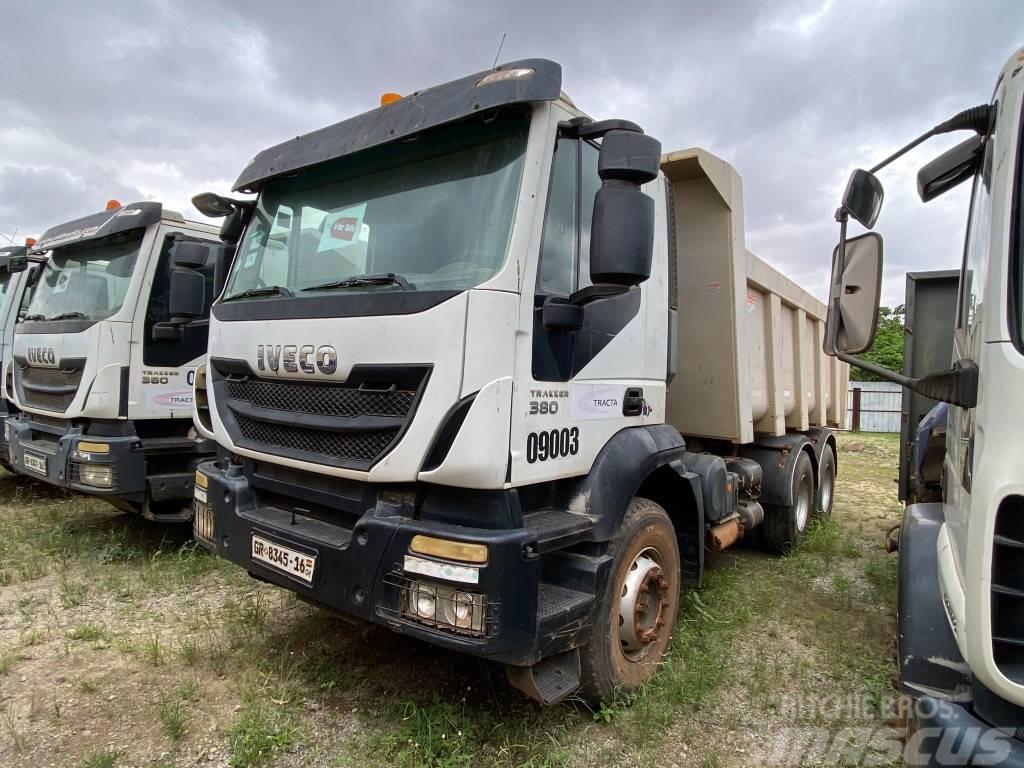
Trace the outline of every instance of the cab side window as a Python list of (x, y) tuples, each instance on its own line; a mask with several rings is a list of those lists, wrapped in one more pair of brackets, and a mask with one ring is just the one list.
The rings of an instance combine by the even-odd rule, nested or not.
[(589, 270), (589, 251), (591, 223), (595, 194), (602, 184), (597, 172), (598, 147), (590, 142), (561, 137), (556, 145), (540, 259), (538, 282), (539, 292), (550, 295), (567, 296), (579, 289), (591, 285)]
[(201, 318), (186, 324), (182, 329), (182, 338), (173, 340), (167, 339), (153, 340), (153, 328), (156, 324), (170, 321), (170, 296), (171, 274), (174, 269), (173, 252), (179, 242), (201, 242), (194, 239), (171, 234), (163, 242), (159, 259), (154, 275), (145, 317), (143, 345), (143, 363), (148, 366), (178, 367), (203, 354), (207, 339), (209, 311), (213, 300), (214, 268), (218, 245), (212, 242), (203, 242), (207, 249), (206, 263), (198, 271), (203, 275), (205, 284), (204, 301), (204, 312)]
[(976, 320), (982, 306), (989, 252), (989, 234), (992, 203), (991, 190), (993, 167), (993, 136), (987, 140), (981, 164), (974, 181), (963, 265), (960, 281), (960, 303), (957, 326), (966, 333), (970, 331)]

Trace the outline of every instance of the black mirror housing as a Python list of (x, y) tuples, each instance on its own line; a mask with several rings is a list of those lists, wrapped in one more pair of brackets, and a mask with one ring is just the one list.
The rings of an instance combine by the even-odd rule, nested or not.
[(169, 314), (173, 321), (184, 322), (200, 317), (204, 314), (205, 298), (205, 280), (202, 274), (190, 269), (174, 269), (171, 274), (169, 297)]
[(842, 198), (842, 207), (852, 217), (866, 228), (871, 229), (874, 225), (880, 212), (884, 194), (882, 185), (875, 175), (868, 171), (861, 169), (857, 169), (852, 172)]
[(603, 136), (598, 162), (598, 174), (603, 181), (617, 180), (639, 185), (647, 183), (656, 179), (660, 168), (661, 146), (660, 141), (641, 133), (624, 130), (610, 130)]
[(654, 201), (636, 186), (625, 182), (607, 182), (596, 192), (593, 215), (590, 248), (590, 266), (591, 280), (596, 284), (606, 283), (625, 286), (639, 285), (650, 277), (653, 257), (655, 213)]
[(980, 136), (972, 136), (934, 159), (920, 169), (917, 176), (918, 192), (922, 202), (929, 202), (974, 176), (980, 165), (984, 150), (984, 139)]
[(153, 341), (180, 341), (183, 337), (182, 325), (172, 322), (158, 322), (153, 325), (151, 333)]
[(206, 263), (209, 254), (210, 244), (191, 241), (178, 241), (175, 246), (172, 258), (174, 266), (191, 269), (201, 269)]

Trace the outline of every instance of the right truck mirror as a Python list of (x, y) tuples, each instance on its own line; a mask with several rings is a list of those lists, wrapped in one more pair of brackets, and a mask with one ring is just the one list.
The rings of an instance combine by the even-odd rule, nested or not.
[(598, 173), (603, 183), (595, 195), (590, 242), (590, 270), (592, 283), (630, 287), (638, 285), (650, 277), (653, 254), (655, 215), (654, 200), (642, 191), (641, 186), (657, 178), (661, 155), (660, 141), (641, 133), (627, 130), (610, 130), (603, 136), (598, 162)]
[(873, 227), (880, 212), (884, 194), (882, 185), (876, 176), (871, 172), (861, 169), (855, 169), (851, 175), (843, 195), (842, 206), (854, 219), (868, 229)]
[[(880, 297), (883, 260), (881, 236), (873, 231), (846, 241), (845, 265), (841, 275), (834, 274), (838, 265), (839, 245), (833, 252), (833, 275), (825, 339), (829, 341), (832, 337), (832, 323), (838, 323), (838, 334), (836, 338), (836, 351), (846, 354), (859, 354), (871, 348), (877, 329), (877, 313)], [(832, 311), (838, 290), (839, 310), (838, 315)]]

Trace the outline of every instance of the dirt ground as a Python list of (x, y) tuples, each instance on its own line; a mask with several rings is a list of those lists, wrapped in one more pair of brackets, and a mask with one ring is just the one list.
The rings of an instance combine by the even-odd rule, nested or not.
[(500, 667), (440, 650), (323, 612), (208, 555), (191, 543), (189, 530), (160, 528), (91, 500), (59, 494), (22, 478), (0, 476), (0, 723), (0, 766), (107, 768), (114, 766), (440, 766), (525, 765), (608, 766), (898, 765), (899, 735), (894, 716), (895, 559), (880, 551), (885, 532), (900, 519), (895, 483), (897, 444), (895, 435), (841, 435), (834, 520), (815, 527), (802, 549), (781, 559), (742, 548), (711, 563), (704, 590), (686, 593), (670, 656), (656, 681), (632, 699), (592, 712), (577, 703), (541, 710), (510, 688)]

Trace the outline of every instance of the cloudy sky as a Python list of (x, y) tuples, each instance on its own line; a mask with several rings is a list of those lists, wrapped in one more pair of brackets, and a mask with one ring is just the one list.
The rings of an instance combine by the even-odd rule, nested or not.
[[(125, 202), (151, 198), (197, 218), (188, 201), (196, 191), (225, 191), (257, 150), (374, 107), (382, 91), (408, 92), (490, 67), (503, 33), (507, 33), (501, 60), (546, 56), (563, 64), (564, 88), (580, 107), (596, 118), (623, 117), (639, 123), (668, 149), (702, 146), (734, 163), (745, 183), (747, 246), (820, 296), (826, 294), (828, 261), (838, 230), (832, 218), (846, 176), (857, 165), (869, 166), (896, 147), (962, 108), (988, 101), (998, 71), (1024, 39), (1024, 3), (1019, 0), (803, 0), (769, 3), (714, 0), (661, 2), (457, 2), (453, 0), (241, 2), (183, 0), (119, 3), (0, 0), (0, 62), (0, 233), (20, 239), (65, 220), (99, 210), (111, 196)], [(877, 227), (886, 237), (886, 303), (900, 303), (906, 270), (957, 267), (966, 216), (965, 188), (923, 207), (915, 195), (915, 169), (957, 139), (929, 143), (884, 176), (888, 202)]]

